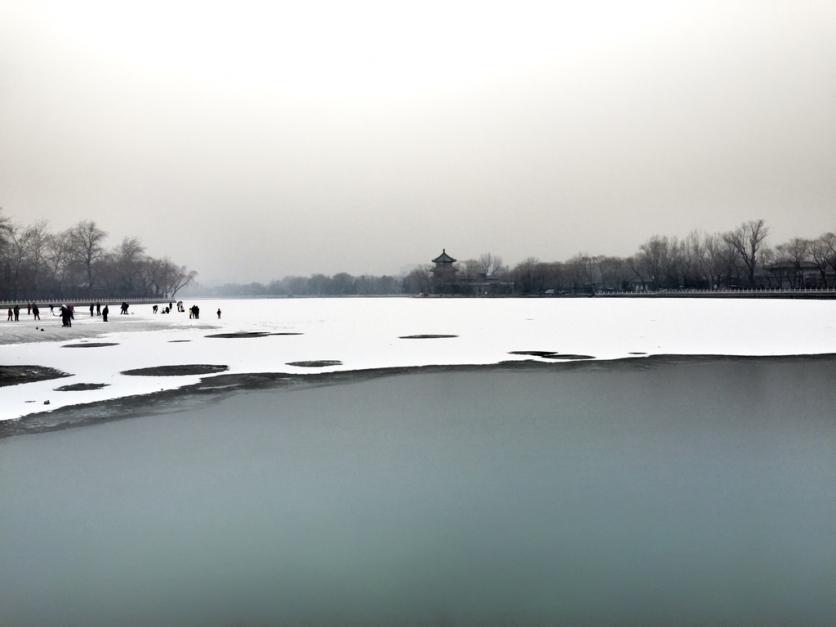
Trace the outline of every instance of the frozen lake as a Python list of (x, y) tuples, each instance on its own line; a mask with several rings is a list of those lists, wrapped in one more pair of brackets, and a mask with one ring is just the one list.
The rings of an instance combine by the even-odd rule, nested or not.
[(836, 498), (835, 358), (746, 360), (712, 359), (596, 363), (558, 370), (490, 370), (386, 376), (337, 385), (238, 393), (212, 404), (196, 401), (183, 411), (0, 441), (0, 625), (460, 624), (836, 624)]
[[(73, 329), (64, 329), (45, 309), (40, 325), (23, 315), (20, 323), (0, 323), (0, 365), (36, 365), (56, 368), (72, 375), (64, 379), (0, 387), (0, 420), (71, 405), (172, 389), (196, 383), (199, 376), (127, 376), (125, 370), (182, 364), (225, 365), (230, 373), (283, 372), (294, 374), (428, 365), (493, 364), (507, 360), (561, 361), (577, 354), (603, 360), (658, 354), (774, 355), (836, 353), (836, 300), (811, 301), (724, 299), (533, 299), (349, 298), (200, 301), (201, 319), (192, 321), (186, 313), (152, 315), (150, 305), (134, 305), (129, 316), (112, 315), (107, 324), (79, 309)], [(98, 390), (56, 391), (57, 386), (104, 383)], [(544, 351), (557, 353), (547, 357), (511, 354), (515, 351)], [(206, 336), (253, 331), (257, 336), (230, 338)], [(221, 307), (221, 320), (214, 312)]]

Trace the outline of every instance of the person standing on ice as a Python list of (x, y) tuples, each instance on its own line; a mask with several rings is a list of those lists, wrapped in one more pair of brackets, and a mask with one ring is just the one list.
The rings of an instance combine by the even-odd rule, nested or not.
[(8, 310), (8, 314), (7, 321), (12, 321), (13, 319), (13, 311), (11, 307), (9, 307)]
[(90, 303), (89, 308), (90, 316), (93, 317), (94, 315), (94, 304), (92, 303)]
[(109, 308), (106, 304), (102, 310), (103, 323), (108, 321)]
[(15, 321), (19, 321), (20, 307), (19, 305), (15, 304), (13, 311), (14, 313), (14, 319)]
[(222, 313), (220, 308), (219, 307), (216, 313), (217, 313), (217, 318), (220, 319), (221, 319), (221, 315)]
[(36, 303), (32, 303), (32, 311), (33, 319), (36, 320), (40, 320), (39, 309), (39, 308)]
[(97, 316), (101, 315), (101, 306), (100, 302), (97, 302), (96, 305), (96, 314)]

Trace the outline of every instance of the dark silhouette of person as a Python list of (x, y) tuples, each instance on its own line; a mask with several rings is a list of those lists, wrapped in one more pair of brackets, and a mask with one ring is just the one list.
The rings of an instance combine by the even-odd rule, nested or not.
[(8, 310), (8, 314), (7, 321), (12, 321), (13, 319), (13, 311), (12, 307), (9, 307)]
[(92, 303), (90, 303), (89, 308), (91, 318), (93, 315), (94, 317), (94, 304)]
[(103, 323), (108, 321), (109, 308), (106, 304), (102, 310)]
[(221, 315), (222, 313), (220, 308), (219, 307), (216, 313), (217, 313), (217, 318), (220, 319), (221, 319)]
[(32, 312), (34, 320), (40, 320), (39, 309), (38, 305), (34, 303), (32, 305)]
[(27, 303), (27, 315), (31, 314), (32, 305), (31, 303)]
[(158, 305), (154, 304), (152, 308), (153, 313), (156, 314), (158, 313)]
[(97, 316), (101, 315), (101, 306), (100, 302), (97, 302), (96, 305), (96, 314)]
[(19, 321), (20, 307), (19, 305), (15, 304), (13, 309), (14, 315), (14, 319), (15, 321)]
[(196, 305), (194, 305), (194, 317), (195, 319), (199, 319), (199, 313), (200, 311), (198, 306)]
[(73, 306), (72, 304), (68, 306), (69, 315), (71, 320), (74, 319), (74, 304)]
[(60, 313), (63, 327), (72, 327), (72, 313), (71, 306), (66, 306), (62, 305), (60, 308)]

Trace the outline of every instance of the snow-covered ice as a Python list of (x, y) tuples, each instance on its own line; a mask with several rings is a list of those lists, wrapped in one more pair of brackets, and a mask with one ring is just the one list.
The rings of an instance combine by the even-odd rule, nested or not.
[[(151, 305), (133, 305), (130, 317), (113, 312), (107, 325), (80, 309), (72, 330), (61, 328), (59, 319), (43, 314), (42, 333), (25, 313), (18, 323), (0, 322), (0, 365), (36, 365), (57, 368), (73, 375), (67, 378), (0, 387), (0, 421), (65, 406), (170, 389), (196, 383), (200, 376), (162, 377), (126, 376), (119, 373), (128, 369), (178, 364), (221, 364), (229, 366), (228, 373), (275, 372), (306, 374), (331, 371), (430, 365), (484, 364), (538, 358), (508, 354), (512, 351), (539, 350), (591, 355), (600, 360), (630, 357), (631, 353), (678, 354), (772, 355), (836, 353), (836, 300), (562, 298), (552, 299), (336, 298), (332, 299), (200, 300), (201, 320), (190, 320), (187, 313), (152, 314)], [(302, 334), (229, 339), (206, 338), (208, 334), (239, 331), (294, 332)], [(53, 388), (73, 383), (108, 383), (100, 390), (60, 392)], [(288, 361), (338, 360), (342, 365), (319, 368), (287, 366)], [(91, 340), (116, 343), (115, 347), (68, 349), (61, 346)], [(398, 339), (415, 334), (452, 334), (458, 337), (438, 339)], [(222, 308), (222, 320), (215, 318), (216, 308)]]

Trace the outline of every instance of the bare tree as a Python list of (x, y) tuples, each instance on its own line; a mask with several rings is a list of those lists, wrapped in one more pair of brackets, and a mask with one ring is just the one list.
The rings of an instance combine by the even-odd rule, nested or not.
[(22, 269), (20, 277), (26, 287), (27, 295), (34, 296), (39, 292), (41, 276), (44, 272), (44, 264), (50, 239), (46, 222), (42, 221), (19, 230), (19, 252)]
[(137, 237), (125, 237), (111, 254), (113, 269), (118, 282), (115, 286), (122, 294), (132, 295), (143, 287), (143, 277), (142, 266), (146, 261), (145, 248)]
[(196, 271), (190, 271), (184, 266), (178, 266), (168, 259), (147, 259), (143, 266), (146, 281), (154, 296), (173, 299), (178, 291), (192, 282), (197, 275)]
[(166, 260), (172, 267), (169, 274), (169, 278), (167, 286), (167, 294), (169, 298), (174, 298), (179, 290), (185, 287), (194, 281), (198, 273), (194, 270), (190, 270), (185, 266), (178, 266)]
[(405, 293), (417, 294), (416, 293), (426, 294), (431, 291), (432, 281), (431, 266), (421, 266), (409, 272), (403, 280), (403, 286), (402, 288)]
[(91, 294), (94, 287), (94, 266), (102, 258), (104, 251), (102, 243), (106, 236), (105, 232), (98, 228), (94, 221), (85, 220), (80, 222), (74, 227), (69, 230), (69, 241), (71, 258), (84, 270), (87, 290)]
[(781, 264), (785, 264), (793, 269), (789, 276), (790, 282), (792, 287), (799, 287), (802, 277), (802, 272), (803, 264), (808, 261), (812, 243), (810, 240), (796, 237), (776, 247), (777, 256), (776, 261)]
[(680, 244), (681, 250), (683, 281), (686, 287), (705, 287), (710, 284), (708, 263), (707, 262), (706, 237), (698, 231), (692, 231), (688, 235)]
[(47, 243), (46, 259), (54, 285), (58, 294), (63, 294), (67, 280), (67, 276), (71, 262), (71, 249), (68, 232), (64, 231), (49, 236)]
[(810, 255), (819, 272), (823, 287), (828, 288), (827, 278), (828, 274), (828, 268), (832, 269), (836, 274), (836, 233), (828, 232), (813, 240), (810, 244)]
[(769, 232), (764, 220), (759, 219), (742, 223), (738, 228), (725, 234), (724, 239), (734, 249), (746, 268), (749, 285), (755, 287), (755, 276), (758, 264), (758, 254)]
[(671, 242), (668, 237), (654, 235), (645, 243), (641, 245), (635, 260), (637, 272), (643, 281), (649, 282), (651, 289), (658, 289), (663, 286), (665, 277), (670, 274), (673, 255), (672, 251)]
[(480, 279), (482, 274), (481, 269), (482, 267), (479, 261), (475, 259), (469, 259), (456, 263), (455, 265), (459, 279), (467, 281), (474, 281)]
[(494, 255), (489, 252), (480, 255), (478, 262), (479, 272), (486, 277), (491, 277), (499, 273), (503, 267), (503, 263), (501, 257)]
[(596, 258), (602, 287), (606, 289), (627, 289), (629, 283), (632, 277), (631, 272), (627, 264), (626, 260), (618, 257), (610, 257), (602, 256)]
[(11, 296), (16, 299), (21, 296), (20, 291), (23, 277), (21, 276), (25, 267), (25, 254), (26, 246), (25, 229), (16, 225), (12, 225), (10, 229), (6, 244), (7, 256), (7, 270), (9, 281), (11, 288)]
[(529, 257), (515, 266), (511, 273), (516, 288), (522, 293), (540, 293), (544, 290), (544, 286), (546, 281), (546, 264), (544, 264), (534, 257)]
[(3, 254), (8, 244), (12, 231), (12, 224), (8, 217), (2, 215), (2, 207), (0, 207), (0, 254)]

